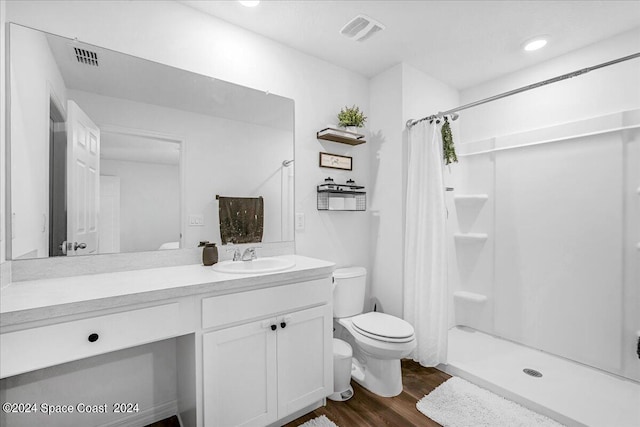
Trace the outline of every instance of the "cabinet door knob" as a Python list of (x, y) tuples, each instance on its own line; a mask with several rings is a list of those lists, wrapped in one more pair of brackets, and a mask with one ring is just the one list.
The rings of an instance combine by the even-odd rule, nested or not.
[(99, 339), (99, 335), (97, 333), (93, 333), (88, 336), (88, 341), (91, 342), (95, 342)]
[(286, 323), (284, 321), (280, 323), (281, 328), (285, 328), (286, 327)]
[(277, 329), (277, 326), (274, 324), (271, 325), (271, 330), (274, 331)]

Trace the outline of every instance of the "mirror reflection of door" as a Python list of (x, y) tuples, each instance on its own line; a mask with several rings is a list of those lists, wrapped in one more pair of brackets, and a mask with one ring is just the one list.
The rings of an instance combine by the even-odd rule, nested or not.
[(100, 151), (100, 131), (90, 118), (86, 115), (74, 101), (69, 100), (67, 107), (67, 137), (68, 141), (67, 150), (68, 154), (67, 173), (67, 205), (68, 209), (67, 222), (67, 256), (71, 256), (97, 253), (98, 238)]

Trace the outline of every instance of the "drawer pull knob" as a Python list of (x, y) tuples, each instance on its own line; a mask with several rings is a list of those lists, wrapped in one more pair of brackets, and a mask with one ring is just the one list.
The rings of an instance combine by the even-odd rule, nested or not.
[(274, 331), (277, 329), (277, 326), (274, 324), (271, 325), (271, 330)]
[(97, 333), (93, 333), (88, 336), (88, 341), (91, 342), (95, 342), (99, 339), (99, 335)]
[(280, 328), (284, 328), (286, 327), (286, 323), (284, 322), (285, 321), (281, 322), (280, 326), (282, 327)]

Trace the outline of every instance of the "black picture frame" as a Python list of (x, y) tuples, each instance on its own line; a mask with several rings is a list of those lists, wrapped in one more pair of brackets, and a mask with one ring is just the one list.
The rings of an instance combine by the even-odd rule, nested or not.
[(350, 171), (353, 170), (353, 161), (352, 157), (323, 152), (319, 152), (319, 165), (320, 167)]

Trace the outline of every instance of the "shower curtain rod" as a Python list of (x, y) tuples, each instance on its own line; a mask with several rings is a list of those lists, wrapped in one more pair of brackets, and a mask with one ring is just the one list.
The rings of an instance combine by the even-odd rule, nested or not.
[(411, 119), (407, 121), (406, 126), (409, 128), (423, 121), (441, 118), (447, 115), (452, 115), (452, 121), (458, 118), (457, 112), (500, 99), (526, 91), (571, 78), (576, 77), (594, 70), (616, 64), (622, 62), (640, 57), (640, 52), (630, 55), (606, 62), (590, 67), (585, 68), (526, 86), (506, 92), (464, 105), (442, 112), (437, 113), (417, 120)]

